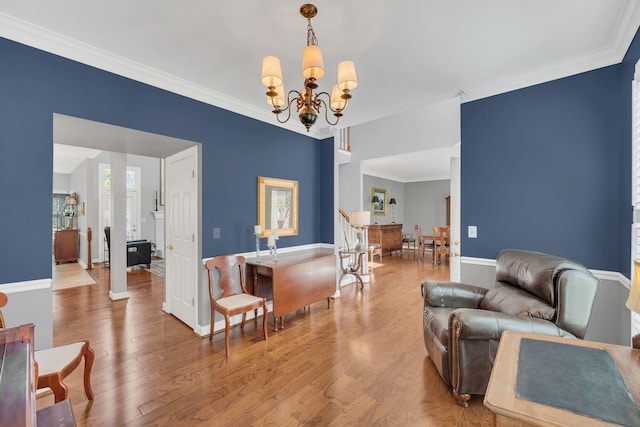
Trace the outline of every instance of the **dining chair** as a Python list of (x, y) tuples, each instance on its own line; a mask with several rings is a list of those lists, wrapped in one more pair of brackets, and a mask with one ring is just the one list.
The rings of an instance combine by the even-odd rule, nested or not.
[(426, 236), (422, 234), (422, 230), (420, 225), (416, 225), (414, 228), (416, 235), (417, 242), (418, 246), (418, 250), (420, 253), (421, 259), (424, 259), (424, 254), (425, 250), (430, 249), (432, 252), (432, 256), (434, 256), (433, 250), (434, 252), (433, 237), (431, 236)]
[(424, 256), (424, 242), (422, 237), (421, 226), (417, 225), (416, 224), (414, 228), (417, 240), (418, 248), (419, 254), (420, 252), (421, 260)]
[(450, 242), (450, 226), (444, 227), (433, 227), (434, 240), (435, 244), (434, 251), (435, 254), (434, 259), (434, 264), (436, 260), (439, 265), (442, 260), (442, 256), (449, 256)]
[[(64, 379), (79, 366), (81, 361), (84, 359), (84, 386), (86, 398), (93, 401), (94, 395), (91, 385), (91, 372), (95, 356), (95, 351), (90, 347), (88, 339), (76, 342), (43, 350), (36, 350), (34, 354), (37, 365), (37, 390), (48, 388), (52, 390), (56, 403), (67, 399), (69, 392), (68, 388), (64, 383)], [(8, 296), (0, 291), (0, 308), (4, 307), (8, 301)], [(3, 316), (0, 310), (0, 328), (6, 328), (6, 324)]]
[(402, 245), (403, 251), (406, 243), (407, 249), (408, 250), (413, 249), (415, 253), (416, 245), (416, 238), (413, 237), (413, 234), (407, 233), (402, 233)]
[[(246, 289), (244, 279), (245, 258), (242, 256), (226, 255), (216, 257), (207, 261), (205, 265), (208, 272), (208, 279), (211, 310), (210, 323), (210, 341), (213, 337), (215, 312), (221, 313), (225, 319), (225, 345), (226, 357), (230, 356), (229, 339), (231, 315), (242, 314), (241, 331), (244, 327), (247, 312), (254, 310), (256, 314), (255, 322), (257, 319), (257, 309), (263, 307), (263, 331), (264, 339), (268, 340), (267, 325), (268, 309), (266, 299), (252, 295)], [(220, 278), (218, 287), (215, 286), (214, 275), (215, 270), (219, 272)], [(236, 281), (236, 270), (238, 274)]]

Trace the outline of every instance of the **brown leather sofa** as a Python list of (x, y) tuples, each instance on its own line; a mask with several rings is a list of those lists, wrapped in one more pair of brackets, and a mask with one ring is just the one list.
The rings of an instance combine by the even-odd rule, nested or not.
[(508, 249), (499, 253), (496, 268), (496, 283), (489, 289), (461, 283), (433, 281), (424, 281), (421, 286), (424, 301), (423, 320), (425, 345), (428, 353), (443, 380), (452, 387), (453, 393), (460, 406), (466, 407), (471, 396), (484, 394), (486, 389), (502, 332), (506, 330), (513, 330), (565, 337), (584, 338), (591, 314), (592, 307), (599, 281), (582, 265), (564, 258), (536, 252)]

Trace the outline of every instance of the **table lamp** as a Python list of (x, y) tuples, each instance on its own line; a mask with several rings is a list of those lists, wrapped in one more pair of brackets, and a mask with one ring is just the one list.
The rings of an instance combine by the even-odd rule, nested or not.
[(363, 230), (370, 225), (370, 216), (368, 211), (351, 211), (351, 217), (350, 224), (358, 230), (356, 234), (357, 240), (356, 250), (366, 250), (365, 245), (363, 241)]
[[(371, 203), (372, 203), (372, 212), (375, 212), (377, 203), (378, 204), (379, 202), (380, 204), (380, 200), (377, 196), (373, 195)], [(377, 217), (375, 223), (377, 224)]]
[[(634, 265), (633, 274), (630, 292), (628, 298), (626, 302), (626, 307), (632, 311), (636, 313), (640, 313), (640, 259), (634, 260)], [(640, 334), (637, 334), (632, 337), (632, 347), (635, 349), (640, 349)]]
[(389, 203), (390, 206), (391, 204), (392, 212), (392, 224), (395, 224), (395, 205), (397, 204), (395, 198), (390, 198)]

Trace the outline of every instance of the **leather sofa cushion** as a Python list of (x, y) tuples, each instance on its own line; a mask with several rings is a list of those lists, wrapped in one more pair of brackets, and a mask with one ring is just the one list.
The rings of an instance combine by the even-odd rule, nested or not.
[(532, 251), (512, 250), (502, 250), (498, 256), (496, 268), (496, 280), (508, 283), (523, 289), (532, 294), (537, 296), (553, 306), (556, 306), (555, 284), (558, 277), (566, 270), (579, 270), (587, 272), (586, 268), (580, 264), (564, 258)]
[(534, 317), (549, 320), (553, 320), (556, 312), (555, 308), (550, 305), (543, 300), (531, 294), (526, 291), (498, 281), (487, 293), (480, 304), (480, 308), (514, 315)]

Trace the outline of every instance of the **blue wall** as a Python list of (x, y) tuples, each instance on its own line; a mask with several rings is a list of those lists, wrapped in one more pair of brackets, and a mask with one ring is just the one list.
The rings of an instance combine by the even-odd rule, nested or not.
[[(51, 203), (53, 168), (52, 124), (53, 112), (194, 141), (202, 144), (202, 237), (204, 257), (228, 253), (256, 250), (252, 227), (257, 221), (257, 176), (265, 176), (299, 181), (299, 236), (282, 237), (279, 243), (282, 247), (333, 241), (333, 139), (320, 141), (72, 61), (0, 38), (0, 94), (0, 207), (0, 235), (4, 238), (0, 261), (0, 284), (51, 277)], [(213, 227), (221, 227), (221, 240), (213, 240)]]
[[(517, 248), (542, 251), (568, 257), (583, 263), (590, 268), (621, 272), (629, 277), (630, 263), (631, 187), (631, 86), (635, 63), (640, 57), (640, 43), (637, 34), (622, 63), (539, 85), (464, 104), (461, 110), (462, 247), (464, 256), (495, 259), (501, 248)], [(466, 238), (467, 225), (478, 225), (478, 239)]]

